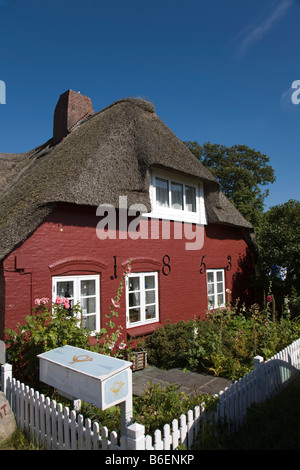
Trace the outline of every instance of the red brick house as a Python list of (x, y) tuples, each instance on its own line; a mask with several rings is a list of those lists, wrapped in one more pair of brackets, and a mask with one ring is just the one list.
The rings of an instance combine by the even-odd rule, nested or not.
[(226, 288), (231, 290), (234, 296), (245, 300), (249, 295), (248, 280), (253, 268), (253, 228), (232, 205), (220, 191), (218, 182), (212, 175), (158, 117), (152, 103), (139, 99), (123, 99), (95, 114), (90, 99), (80, 94), (69, 90), (60, 97), (55, 110), (53, 138), (36, 149), (23, 154), (0, 154), (0, 331), (2, 339), (6, 328), (15, 328), (32, 309), (36, 298), (47, 297), (54, 300), (59, 295), (68, 296), (73, 304), (80, 302), (87, 327), (92, 331), (100, 330), (127, 263), (131, 258), (131, 271), (121, 303), (119, 321), (129, 335), (147, 334), (168, 320), (173, 322), (204, 315), (208, 309), (225, 303)]

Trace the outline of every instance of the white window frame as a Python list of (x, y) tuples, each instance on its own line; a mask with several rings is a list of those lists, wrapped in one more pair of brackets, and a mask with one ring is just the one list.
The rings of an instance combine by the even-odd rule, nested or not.
[[(149, 191), (152, 210), (151, 213), (143, 214), (145, 216), (170, 220), (201, 224), (202, 225), (207, 225), (207, 220), (204, 202), (204, 191), (202, 182), (188, 177), (180, 177), (164, 170), (157, 169), (151, 172), (151, 179)], [(163, 179), (168, 181), (169, 203), (169, 207), (163, 207), (156, 203), (156, 179)], [(171, 195), (171, 184), (172, 182), (183, 185), (183, 209), (175, 209), (170, 207)], [(185, 186), (193, 187), (195, 188), (196, 202), (196, 211), (193, 212), (186, 209), (186, 203)]]
[[(131, 328), (139, 326), (143, 326), (159, 321), (159, 310), (158, 287), (158, 272), (139, 272), (129, 274), (126, 279), (126, 324), (127, 328)], [(131, 309), (129, 306), (129, 279), (134, 277), (138, 277), (140, 281), (140, 311), (141, 313), (140, 320), (136, 322), (129, 322), (129, 314)], [(147, 320), (146, 317), (146, 312), (145, 297), (146, 299), (145, 278), (145, 277), (149, 276), (154, 276), (155, 281), (155, 285), (154, 289), (150, 289), (155, 291), (155, 301), (153, 305), (155, 305), (155, 317)]]
[[(208, 307), (210, 310), (225, 306), (226, 299), (225, 294), (225, 270), (220, 268), (221, 269), (207, 269), (207, 274), (206, 278), (207, 282), (207, 293)], [(213, 294), (208, 293), (208, 290), (209, 284), (213, 284), (214, 290)], [(223, 287), (221, 292), (217, 292), (217, 284), (219, 284), (222, 282)], [(213, 282), (208, 282), (208, 275), (209, 273), (213, 273)], [(223, 302), (220, 304), (218, 304), (218, 295), (219, 295), (222, 294), (223, 296)], [(217, 281), (217, 273), (221, 273), (220, 272), (222, 273), (222, 281)], [(211, 296), (213, 295), (214, 299), (213, 305), (211, 305), (209, 301), (209, 297)]]
[[(73, 282), (74, 292), (74, 304), (73, 306), (80, 302), (80, 298), (83, 298), (80, 294), (80, 285), (81, 281), (88, 280), (95, 280), (95, 287), (96, 309), (95, 315), (96, 317), (96, 329), (91, 331), (91, 335), (95, 334), (95, 333), (100, 331), (100, 279), (99, 275), (84, 275), (82, 276), (54, 276), (52, 279), (52, 288), (53, 302), (55, 302), (57, 297), (61, 295), (57, 291), (57, 282)], [(90, 316), (95, 314), (84, 314), (84, 311), (82, 316)]]

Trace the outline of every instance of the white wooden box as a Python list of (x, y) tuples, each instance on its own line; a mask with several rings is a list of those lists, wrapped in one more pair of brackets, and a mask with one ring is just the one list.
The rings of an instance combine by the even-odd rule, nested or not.
[(44, 353), (39, 355), (40, 369), (40, 380), (45, 383), (56, 388), (67, 396), (72, 399), (80, 399), (94, 405), (103, 410), (122, 402), (132, 396), (132, 377), (131, 362), (100, 354), (91, 351), (70, 346), (64, 346)]

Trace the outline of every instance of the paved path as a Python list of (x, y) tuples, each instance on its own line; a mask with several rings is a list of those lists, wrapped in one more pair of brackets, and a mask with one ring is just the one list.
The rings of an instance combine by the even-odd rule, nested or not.
[(199, 392), (197, 393), (217, 394), (222, 390), (229, 386), (232, 382), (230, 380), (214, 376), (189, 372), (184, 372), (180, 369), (161, 370), (151, 365), (142, 370), (133, 372), (132, 378), (133, 386), (133, 395), (140, 396), (150, 383), (155, 384), (167, 385), (176, 383), (181, 386), (180, 390), (184, 391), (188, 394)]

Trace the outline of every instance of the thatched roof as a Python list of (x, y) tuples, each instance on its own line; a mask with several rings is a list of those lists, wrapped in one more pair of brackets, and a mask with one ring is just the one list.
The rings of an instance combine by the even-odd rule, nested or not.
[(52, 210), (55, 204), (62, 202), (96, 207), (100, 204), (108, 203), (118, 207), (119, 195), (128, 196), (128, 205), (135, 203), (142, 203), (151, 211), (149, 195), (149, 178), (151, 166), (169, 169), (201, 179), (208, 190), (206, 194), (206, 205), (209, 221), (251, 228), (249, 224), (219, 191), (219, 185), (214, 177), (160, 119), (156, 114), (153, 104), (141, 99), (124, 99), (115, 103), (77, 125), (68, 136), (55, 146), (51, 140), (26, 154), (0, 154), (0, 260), (4, 257), (19, 243), (26, 239)]

